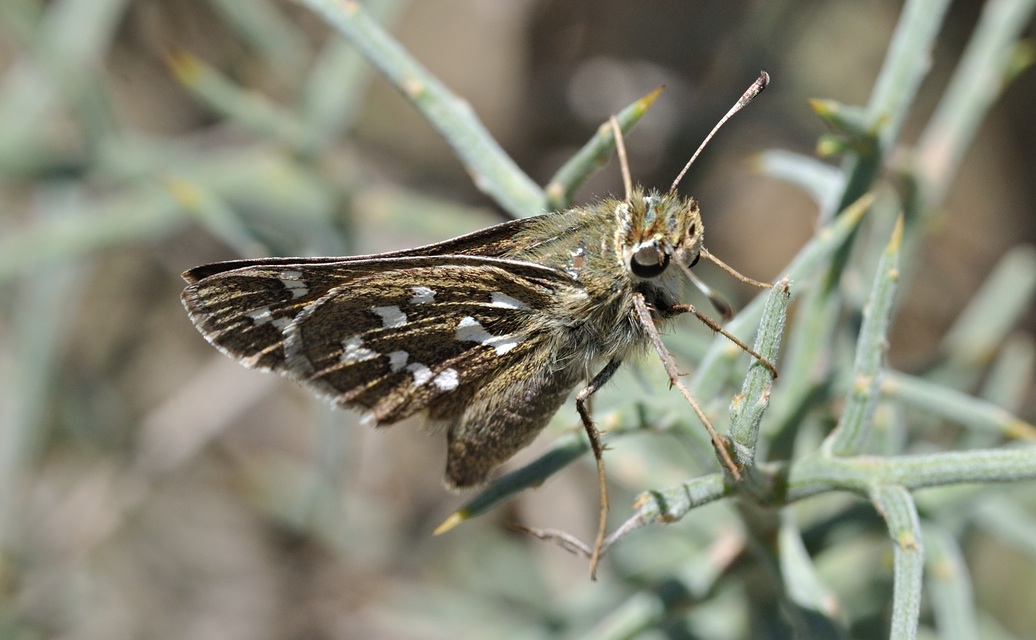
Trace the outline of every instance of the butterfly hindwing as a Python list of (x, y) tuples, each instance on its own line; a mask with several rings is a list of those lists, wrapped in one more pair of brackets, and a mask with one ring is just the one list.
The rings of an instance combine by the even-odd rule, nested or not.
[[(530, 443), (546, 425), (581, 379), (573, 368), (555, 369), (549, 366), (529, 367), (517, 362), (512, 362), (485, 383), (469, 401), (462, 414), (449, 422), (447, 430), (448, 447), (447, 452), (446, 481), (450, 486), (458, 488), (478, 485), (485, 481), (491, 471)], [(546, 352), (528, 358), (527, 362), (543, 361), (552, 362), (549, 347), (542, 342), (529, 348), (543, 348)]]

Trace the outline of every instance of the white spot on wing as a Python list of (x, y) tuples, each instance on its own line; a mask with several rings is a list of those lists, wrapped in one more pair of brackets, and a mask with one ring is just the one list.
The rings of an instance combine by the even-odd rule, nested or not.
[(421, 286), (414, 286), (410, 288), (414, 294), (409, 302), (413, 304), (427, 304), (433, 302), (436, 292), (429, 287)]
[(490, 306), (509, 309), (527, 309), (530, 307), (525, 303), (500, 292), (493, 292), (491, 295), (491, 301)]
[(466, 316), (457, 324), (456, 336), (459, 341), (473, 341), (494, 348), (497, 355), (505, 354), (517, 346), (521, 341), (512, 335), (494, 336), (487, 331), (480, 323), (470, 316)]
[(340, 358), (341, 362), (347, 364), (365, 361), (377, 358), (379, 354), (363, 346), (363, 342), (360, 337), (355, 336), (343, 342), (343, 352)]
[(483, 342), (493, 337), (471, 316), (467, 316), (462, 318), (457, 327), (456, 332), (456, 338), (461, 341), (466, 341)]
[(494, 347), (497, 355), (502, 355), (517, 347), (520, 342), (518, 339), (511, 335), (505, 335), (503, 336), (493, 337), (492, 339), (483, 343), (486, 346)]
[(291, 292), (294, 298), (302, 297), (308, 294), (308, 288), (302, 280), (303, 274), (301, 271), (293, 270), (284, 270), (279, 275), (279, 279), (283, 285)]
[(293, 377), (310, 376), (313, 372), (313, 366), (311, 360), (304, 354), (299, 324), (295, 322), (289, 322), (281, 329), (284, 339), (282, 343), (286, 364)]
[(432, 381), (435, 386), (444, 391), (450, 391), (457, 388), (459, 385), (459, 375), (456, 369), (448, 368), (438, 373)]
[(408, 352), (400, 350), (399, 351), (395, 351), (388, 354), (389, 359), (390, 369), (393, 372), (398, 372), (406, 366), (409, 356)]
[(367, 410), (362, 412), (359, 417), (359, 424), (365, 427), (372, 427), (376, 426), (378, 421), (376, 415), (371, 411)]
[(413, 363), (406, 366), (405, 368), (412, 373), (414, 380), (414, 384), (419, 387), (425, 385), (432, 377), (432, 372), (426, 365), (419, 363)]
[(407, 316), (398, 306), (394, 305), (386, 306), (374, 307), (370, 310), (382, 318), (383, 328), (397, 328), (406, 325), (407, 321)]
[(256, 325), (264, 325), (268, 323), (272, 320), (272, 313), (269, 307), (263, 307), (263, 308), (247, 312), (246, 315), (253, 320)]
[(272, 322), (274, 327), (283, 332), (287, 326), (291, 324), (291, 319), (284, 317), (278, 318), (274, 318), (270, 307), (265, 307), (252, 311), (246, 312), (246, 315), (253, 321), (256, 326), (261, 326)]

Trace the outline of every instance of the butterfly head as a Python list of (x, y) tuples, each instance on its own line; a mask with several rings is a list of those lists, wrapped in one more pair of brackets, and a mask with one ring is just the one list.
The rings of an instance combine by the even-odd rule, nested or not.
[(660, 193), (653, 191), (646, 194), (638, 190), (622, 206), (628, 209), (627, 224), (623, 225), (623, 236), (621, 240), (623, 261), (635, 278), (643, 280), (653, 280), (668, 273), (679, 272), (695, 265), (700, 257), (703, 244), (703, 228), (697, 201), (673, 192)]

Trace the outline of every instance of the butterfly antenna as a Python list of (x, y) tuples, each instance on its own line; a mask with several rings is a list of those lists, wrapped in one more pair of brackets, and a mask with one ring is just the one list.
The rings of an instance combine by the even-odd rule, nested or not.
[(629, 201), (632, 195), (632, 182), (622, 131), (619, 123), (616, 117), (612, 115), (609, 120), (612, 129), (624, 185), (625, 195), (625, 200)]
[(761, 282), (745, 276), (731, 267), (709, 252), (703, 247), (701, 250), (701, 255), (721, 268), (738, 280), (746, 284), (759, 288), (773, 288), (770, 283)]
[(669, 191), (674, 192), (684, 176), (703, 149), (722, 126), (735, 114), (750, 103), (753, 99), (769, 85), (769, 76), (765, 71), (761, 71), (760, 75), (738, 100), (713, 128), (674, 180)]

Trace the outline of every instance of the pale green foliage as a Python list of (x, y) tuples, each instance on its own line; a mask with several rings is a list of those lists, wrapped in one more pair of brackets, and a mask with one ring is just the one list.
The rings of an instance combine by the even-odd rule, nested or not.
[[(428, 534), (451, 509), (427, 475), (385, 479), (386, 458), (409, 460), (432, 440), (401, 432), (362, 434), (346, 415), (299, 402), (272, 403), (273, 377), (243, 376), (193, 336), (177, 302), (179, 270), (222, 257), (203, 244), (214, 237), (241, 256), (358, 253), (357, 228), (439, 240), (495, 221), (481, 212), (381, 184), (342, 146), (368, 96), (372, 66), (397, 86), (449, 143), (479, 189), (514, 216), (564, 204), (613, 151), (610, 129), (604, 128), (542, 189), (507, 156), (470, 109), (378, 25), (396, 3), (298, 0), (297, 12), (322, 19), (342, 35), (316, 51), (276, 2), (201, 2), (260, 57), (299, 81), (296, 104), (283, 103), (235, 78), (187, 52), (169, 53), (178, 84), (234, 131), (230, 145), (144, 135), (126, 122), (102, 67), (129, 3), (112, 0), (0, 2), (4, 34), (21, 57), (6, 69), (0, 91), (0, 169), (5, 175), (0, 236), (0, 376), (0, 637), (195, 637), (208, 628), (227, 638), (380, 635), (435, 637), (841, 637), (997, 637), (996, 594), (975, 591), (969, 571), (973, 540), (986, 536), (1033, 564), (1035, 429), (1020, 415), (1036, 361), (1033, 335), (1012, 332), (1036, 296), (1036, 251), (1022, 245), (1007, 254), (942, 342), (938, 364), (910, 374), (888, 368), (889, 333), (930, 229), (990, 106), (1029, 60), (1018, 35), (1033, 17), (1032, 0), (985, 2), (970, 43), (916, 142), (901, 135), (928, 74), (948, 1), (907, 0), (866, 107), (817, 100), (812, 105), (830, 129), (820, 148), (841, 153), (841, 166), (782, 151), (766, 152), (757, 163), (763, 172), (801, 187), (820, 209), (818, 230), (777, 278), (789, 281), (749, 303), (725, 326), (778, 364), (778, 381), (724, 339), (672, 334), (665, 341), (692, 374), (683, 380), (733, 446), (744, 480), (736, 484), (720, 473), (704, 430), (651, 354), (624, 370), (595, 401), (595, 417), (606, 433), (613, 491), (611, 545), (596, 582), (556, 579), (562, 551), (494, 528), (505, 497), (554, 503), (568, 516), (571, 489), (556, 472), (590, 464), (582, 433), (560, 434), (547, 452), (494, 483), (457, 513), (469, 522), (443, 537)], [(619, 114), (624, 131), (649, 114), (646, 97)], [(590, 514), (597, 508), (592, 479), (577, 485)], [(554, 421), (563, 428), (576, 425), (575, 412), (562, 409)]]

